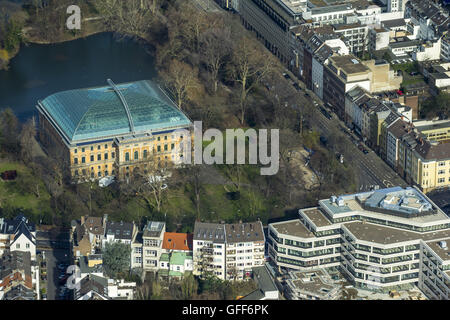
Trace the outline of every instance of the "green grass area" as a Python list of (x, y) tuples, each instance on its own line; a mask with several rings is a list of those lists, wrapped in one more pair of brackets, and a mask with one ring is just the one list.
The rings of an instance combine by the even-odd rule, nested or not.
[(397, 64), (393, 64), (392, 66), (395, 71), (396, 71), (400, 70), (408, 73), (413, 72), (419, 72), (418, 66), (417, 63), (413, 62), (409, 62), (411, 63)]
[(420, 77), (413, 77), (407, 80), (402, 81), (402, 82), (401, 86), (404, 87), (409, 85), (418, 83), (423, 82), (424, 82), (424, 81), (423, 77), (419, 76)]
[(12, 181), (4, 181), (0, 178), (0, 207), (4, 216), (13, 215), (19, 210), (31, 215), (30, 219), (36, 218), (35, 220), (51, 212), (50, 201), (50, 196), (45, 187), (43, 182), (36, 178), (30, 169), (23, 165), (18, 163), (0, 160), (0, 172), (8, 170), (17, 170), (17, 178)]

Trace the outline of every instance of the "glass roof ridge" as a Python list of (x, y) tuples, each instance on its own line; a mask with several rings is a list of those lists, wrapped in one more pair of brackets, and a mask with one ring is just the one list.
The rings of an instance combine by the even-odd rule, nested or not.
[(184, 112), (179, 109), (158, 84), (150, 80), (140, 80), (138, 81), (116, 84), (114, 88), (110, 85), (67, 90), (52, 94), (38, 103), (65, 136), (69, 143), (94, 139), (117, 134), (137, 133), (185, 126), (189, 126), (192, 122)]

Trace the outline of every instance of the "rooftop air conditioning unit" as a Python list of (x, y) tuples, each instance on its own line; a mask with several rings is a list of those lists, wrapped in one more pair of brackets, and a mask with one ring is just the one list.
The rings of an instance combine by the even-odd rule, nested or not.
[(439, 241), (439, 246), (444, 249), (448, 248), (447, 247), (447, 245), (446, 241)]

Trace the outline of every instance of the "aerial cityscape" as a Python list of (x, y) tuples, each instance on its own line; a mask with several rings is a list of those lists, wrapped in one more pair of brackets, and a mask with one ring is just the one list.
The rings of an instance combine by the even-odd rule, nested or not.
[[(176, 311), (179, 316), (270, 315), (273, 300), (450, 300), (450, 4), (443, 0), (0, 0), (0, 300), (87, 300), (185, 300)], [(230, 301), (226, 309), (214, 306), (211, 301)]]

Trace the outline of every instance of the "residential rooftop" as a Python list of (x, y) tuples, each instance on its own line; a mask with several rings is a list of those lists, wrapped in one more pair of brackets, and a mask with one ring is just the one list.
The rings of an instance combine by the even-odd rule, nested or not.
[(143, 233), (143, 237), (154, 237), (159, 238), (162, 232), (165, 227), (165, 222), (161, 222), (151, 221), (147, 223), (147, 224), (144, 228)]
[(193, 236), (192, 234), (184, 233), (165, 232), (163, 242), (162, 248), (168, 250), (175, 250), (192, 251), (192, 244)]

